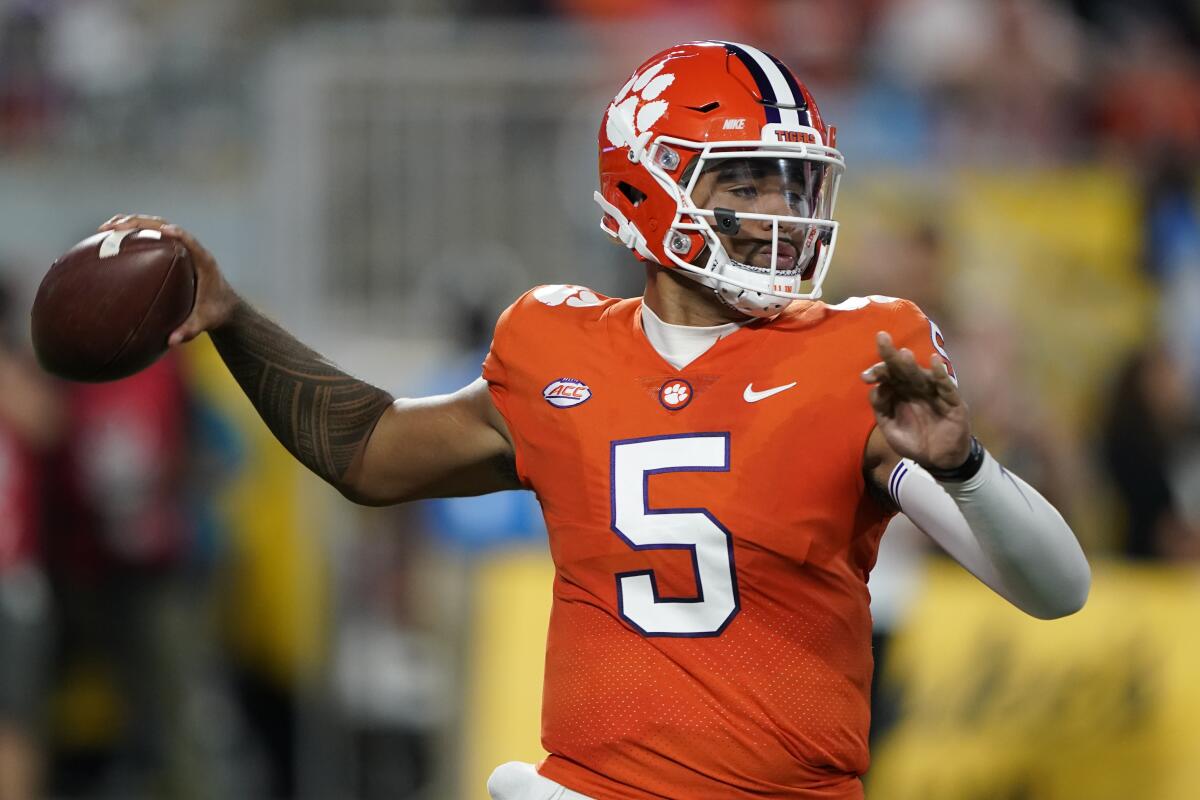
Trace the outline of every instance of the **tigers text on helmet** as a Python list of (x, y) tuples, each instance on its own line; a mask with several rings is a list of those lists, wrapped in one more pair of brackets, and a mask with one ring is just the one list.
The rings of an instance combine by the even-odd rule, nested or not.
[(680, 270), (709, 287), (728, 305), (745, 314), (762, 317), (777, 314), (793, 299), (817, 299), (835, 247), (838, 225), (831, 217), (845, 160), (835, 146), (835, 130), (825, 125), (810, 93), (778, 59), (750, 46), (720, 40), (681, 44), (655, 55), (638, 68), (607, 109), (599, 134), (600, 189), (594, 197), (605, 213), (600, 226), (643, 259)]

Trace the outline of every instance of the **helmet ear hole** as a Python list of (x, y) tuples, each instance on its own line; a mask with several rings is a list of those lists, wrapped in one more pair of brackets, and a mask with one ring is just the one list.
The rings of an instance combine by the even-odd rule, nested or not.
[(647, 199), (647, 195), (628, 182), (622, 181), (618, 183), (618, 189), (629, 201), (634, 207), (638, 207), (641, 203)]

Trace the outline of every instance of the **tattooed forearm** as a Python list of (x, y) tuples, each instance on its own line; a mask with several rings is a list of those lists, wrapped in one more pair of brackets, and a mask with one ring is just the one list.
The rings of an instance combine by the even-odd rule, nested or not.
[(244, 302), (239, 305), (228, 323), (210, 334), (219, 354), (270, 430), (295, 457), (322, 478), (338, 487), (353, 459), (393, 399), (387, 392), (350, 377)]

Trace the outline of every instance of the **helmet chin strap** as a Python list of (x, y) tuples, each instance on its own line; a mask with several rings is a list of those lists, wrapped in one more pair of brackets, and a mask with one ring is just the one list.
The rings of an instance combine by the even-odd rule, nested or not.
[[(735, 269), (744, 268), (749, 265), (741, 265), (724, 254), (723, 265), (716, 254), (706, 249), (709, 254), (707, 262), (704, 267), (697, 267), (701, 271), (679, 270), (685, 275), (711, 290), (724, 305), (744, 315), (757, 318), (767, 319), (775, 317), (790, 304), (791, 300), (774, 296), (768, 293), (738, 287), (726, 284), (719, 279), (717, 270), (713, 268), (715, 263), (722, 269), (731, 268)], [(756, 274), (752, 270), (746, 269), (747, 273)]]

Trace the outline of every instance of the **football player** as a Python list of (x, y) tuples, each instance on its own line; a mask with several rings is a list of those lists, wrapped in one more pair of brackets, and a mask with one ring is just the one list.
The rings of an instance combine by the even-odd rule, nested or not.
[(542, 739), (549, 756), (536, 766), (511, 762), (497, 769), (488, 786), (497, 800), (552, 798), (860, 798), (866, 768), (871, 661), (867, 579), (887, 520), (900, 509), (979, 579), (1028, 614), (1049, 619), (1078, 611), (1090, 590), (1090, 568), (1070, 528), (1038, 492), (994, 460), (972, 433), (939, 329), (909, 302), (886, 297), (853, 298), (832, 306), (818, 300), (838, 235), (833, 210), (844, 160), (809, 91), (783, 63), (752, 46), (710, 40), (672, 47), (639, 66), (605, 111), (599, 135), (601, 225), (646, 265), (645, 296), (615, 300), (578, 286), (542, 286), (522, 296), (500, 317), (481, 378), (453, 395), (400, 400), (339, 370), (244, 302), (223, 279), (212, 256), (187, 232), (156, 218), (117, 216), (105, 228), (156, 227), (186, 243), (199, 273), (197, 307), (170, 340), (177, 345), (205, 331), (274, 434), (297, 458), (355, 502), (374, 504), (520, 488), (534, 489), (544, 510), (556, 572), (546, 658)]

